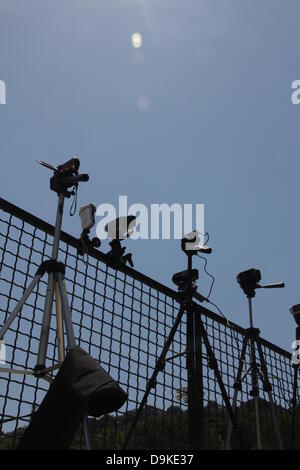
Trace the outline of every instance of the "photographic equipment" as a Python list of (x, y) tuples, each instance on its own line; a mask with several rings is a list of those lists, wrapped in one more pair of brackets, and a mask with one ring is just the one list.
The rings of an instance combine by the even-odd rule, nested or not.
[(83, 231), (84, 232), (90, 231), (90, 230), (95, 224), (95, 216), (96, 208), (94, 204), (90, 203), (80, 207), (79, 212), (79, 214)]
[(123, 240), (129, 238), (133, 232), (136, 222), (136, 216), (130, 215), (128, 216), (122, 216), (109, 222), (105, 227), (105, 231), (107, 232), (110, 239), (114, 239)]
[(127, 216), (122, 216), (110, 222), (105, 226), (105, 230), (108, 234), (108, 237), (113, 240), (108, 244), (111, 246), (111, 250), (107, 254), (108, 260), (112, 267), (119, 267), (123, 266), (127, 263), (132, 267), (134, 266), (131, 253), (124, 255), (126, 248), (121, 246), (121, 241), (129, 237), (132, 233), (135, 226), (136, 221), (136, 217), (132, 215)]
[(73, 158), (69, 160), (63, 164), (56, 167), (53, 165), (46, 162), (40, 160), (36, 160), (38, 163), (47, 168), (54, 171), (54, 173), (59, 174), (57, 173), (64, 174), (62, 173), (71, 174), (78, 174), (78, 170), (80, 165), (80, 161), (77, 157), (73, 157)]
[(185, 235), (185, 236), (181, 241), (181, 248), (187, 255), (189, 251), (194, 253), (200, 252), (205, 254), (209, 254), (213, 251), (212, 250), (211, 248), (200, 244), (200, 234), (197, 230), (193, 230), (193, 231)]
[(243, 272), (239, 273), (237, 277), (237, 281), (244, 292), (247, 296), (249, 295), (254, 296), (255, 290), (257, 287), (258, 289), (259, 284), (258, 284), (261, 279), (261, 274), (259, 270), (254, 268)]
[(172, 278), (173, 283), (179, 287), (181, 291), (186, 291), (186, 290), (189, 286), (190, 282), (194, 283), (199, 277), (199, 273), (197, 269), (192, 269), (190, 273), (188, 270), (187, 270), (174, 274)]
[[(69, 305), (66, 291), (65, 280), (65, 265), (57, 260), (59, 247), (64, 205), (64, 200), (72, 195), (76, 195), (79, 183), (83, 181), (88, 181), (89, 177), (87, 174), (78, 174), (80, 163), (78, 158), (74, 158), (57, 167), (41, 161), (37, 162), (55, 173), (50, 180), (50, 189), (56, 192), (58, 196), (58, 201), (51, 259), (46, 261), (42, 262), (30, 284), (26, 289), (23, 295), (2, 327), (0, 331), (0, 342), (2, 341), (5, 334), (16, 317), (20, 314), (22, 309), (28, 298), (35, 288), (44, 274), (48, 273), (48, 278), (46, 294), (37, 360), (37, 364), (33, 370), (18, 370), (10, 368), (1, 368), (1, 372), (24, 374), (33, 375), (38, 378), (43, 378), (49, 382), (53, 382), (52, 377), (47, 374), (61, 367), (65, 360), (64, 329), (65, 328), (68, 345), (68, 349), (71, 350), (75, 348), (76, 344)], [(54, 293), (56, 301), (57, 337), (58, 353), (58, 363), (50, 367), (46, 367), (46, 360), (50, 327), (54, 297)], [(88, 422), (86, 415), (83, 420), (83, 426), (86, 448), (90, 450), (91, 444)], [(71, 191), (68, 189), (74, 187)]]
[(255, 295), (255, 290), (261, 288), (281, 288), (285, 287), (285, 283), (276, 283), (261, 285), (259, 283), (261, 279), (261, 272), (257, 269), (253, 268), (246, 271), (239, 273), (237, 277), (237, 281), (244, 292), (248, 298), (253, 298)]
[(290, 312), (293, 316), (298, 326), (300, 326), (300, 304), (295, 305), (290, 307)]
[[(292, 411), (291, 434), (291, 440), (290, 449), (294, 451), (295, 441), (296, 415), (297, 400), (298, 378), (299, 368), (299, 364), (297, 361), (293, 361), (294, 372), (293, 387), (293, 393), (291, 402), (292, 406)], [(296, 348), (300, 348), (300, 303), (290, 307), (290, 312), (293, 316), (295, 320), (297, 325), (296, 330)]]
[[(72, 195), (76, 194), (77, 189), (79, 182), (85, 182), (89, 180), (88, 174), (78, 174), (78, 170), (80, 165), (80, 161), (76, 156), (65, 163), (56, 167), (40, 160), (36, 160), (39, 164), (45, 167), (54, 171), (54, 175), (50, 180), (50, 189), (59, 194), (63, 193), (66, 195), (63, 197), (69, 197)], [(74, 191), (69, 192), (67, 191), (70, 187), (74, 187)]]
[(174, 274), (172, 279), (178, 288), (178, 299), (180, 303), (180, 308), (174, 323), (167, 338), (162, 351), (157, 361), (152, 375), (147, 384), (145, 392), (130, 428), (123, 448), (126, 449), (130, 441), (130, 439), (144, 408), (152, 388), (156, 388), (156, 379), (160, 371), (164, 371), (165, 363), (173, 358), (167, 359), (167, 354), (185, 312), (187, 316), (186, 334), (187, 332), (187, 344), (186, 351), (175, 357), (185, 354), (188, 379), (188, 406), (189, 438), (192, 449), (204, 449), (204, 395), (202, 363), (202, 340), (205, 345), (209, 367), (213, 370), (221, 392), (224, 403), (233, 427), (238, 437), (241, 448), (243, 448), (243, 442), (239, 430), (238, 424), (219, 370), (217, 362), (201, 317), (201, 307), (193, 301), (194, 297), (203, 301), (204, 297), (197, 295), (197, 287), (194, 282), (198, 279), (198, 269), (192, 269), (192, 257), (200, 250), (195, 246), (191, 251), (186, 245), (186, 237), (181, 242), (182, 251), (188, 256), (188, 270)]
[[(61, 309), (65, 311), (68, 336), (72, 344), (74, 339), (69, 319), (69, 310), (64, 290), (64, 265), (57, 262), (58, 253), (64, 206), (64, 199), (69, 197), (75, 193), (67, 190), (71, 187), (77, 188), (80, 181), (88, 181), (89, 177), (87, 174), (78, 174), (80, 163), (78, 158), (75, 157), (65, 163), (56, 167), (39, 160), (36, 161), (43, 166), (54, 171), (54, 174), (50, 180), (50, 189), (58, 193), (58, 202), (51, 260), (43, 262), (37, 271), (36, 275), (4, 325), (0, 331), (0, 340), (2, 340), (5, 333), (13, 321), (20, 312), (27, 299), (44, 274), (48, 273), (48, 279), (46, 299), (39, 347), (37, 364), (34, 370), (34, 375), (44, 376), (47, 371), (45, 364), (49, 334), (51, 314), (54, 295), (54, 286), (57, 297), (63, 297), (56, 305), (62, 303)], [(63, 350), (62, 321), (61, 310), (58, 314), (58, 333), (59, 355), (60, 360), (64, 358)]]
[(82, 249), (77, 251), (81, 254), (88, 253), (88, 248), (100, 248), (101, 242), (96, 236), (90, 241), (89, 235), (91, 228), (93, 228), (95, 224), (95, 216), (96, 208), (94, 204), (90, 203), (80, 207), (79, 214), (83, 231), (82, 232), (80, 238), (82, 246)]
[[(268, 372), (260, 340), (260, 330), (253, 327), (253, 321), (252, 300), (255, 296), (256, 289), (265, 288), (283, 288), (286, 284), (280, 283), (261, 285), (259, 283), (261, 279), (261, 272), (257, 269), (253, 268), (246, 271), (239, 273), (237, 277), (237, 281), (248, 298), (249, 310), (249, 318), (250, 328), (246, 329), (243, 341), (241, 354), (239, 362), (237, 376), (234, 385), (233, 409), (235, 410), (237, 400), (238, 392), (242, 390), (242, 383), (248, 374), (251, 374), (252, 389), (249, 395), (253, 396), (255, 409), (255, 417), (257, 444), (257, 449), (262, 450), (262, 446), (259, 411), (259, 378), (263, 385), (263, 390), (268, 393), (269, 400), (274, 427), (279, 447), (283, 451), (283, 445), (275, 409), (274, 401), (272, 395), (272, 387), (268, 377)], [(250, 346), (250, 365), (247, 371), (243, 373), (244, 364), (245, 364), (247, 346)], [(226, 448), (230, 449), (230, 444), (232, 432), (232, 425), (229, 423), (226, 442)], [(260, 366), (256, 360), (256, 348), (259, 356)]]

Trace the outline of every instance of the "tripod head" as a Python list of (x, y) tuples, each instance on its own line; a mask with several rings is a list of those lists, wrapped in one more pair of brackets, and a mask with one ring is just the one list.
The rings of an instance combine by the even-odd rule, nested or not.
[(177, 286), (180, 293), (187, 293), (189, 289), (196, 291), (196, 286), (195, 281), (197, 281), (199, 277), (199, 273), (197, 269), (191, 269), (190, 271), (188, 270), (182, 271), (174, 274), (172, 278), (173, 283)]
[(261, 279), (261, 272), (257, 269), (253, 268), (246, 271), (239, 273), (237, 277), (237, 281), (244, 292), (248, 298), (255, 298), (255, 289), (266, 288), (282, 288), (286, 286), (283, 282), (263, 285), (260, 285), (259, 283)]
[(56, 167), (50, 164), (40, 160), (37, 160), (37, 163), (53, 171), (55, 173), (50, 180), (50, 189), (59, 194), (64, 194), (67, 198), (74, 194), (74, 191), (68, 191), (69, 188), (74, 187), (76, 190), (80, 182), (85, 182), (89, 180), (89, 174), (78, 174), (78, 170), (80, 165), (80, 160), (76, 157), (75, 157), (62, 164)]

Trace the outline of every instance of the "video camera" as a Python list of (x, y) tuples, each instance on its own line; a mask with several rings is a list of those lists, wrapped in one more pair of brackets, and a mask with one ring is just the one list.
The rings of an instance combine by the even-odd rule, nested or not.
[(74, 186), (77, 187), (80, 182), (85, 182), (89, 180), (89, 174), (78, 174), (78, 170), (80, 165), (80, 161), (77, 157), (73, 157), (73, 158), (64, 163), (56, 167), (41, 160), (36, 160), (39, 164), (55, 172), (50, 181), (50, 189), (57, 193), (67, 193), (67, 195), (71, 195), (67, 191), (67, 189)]

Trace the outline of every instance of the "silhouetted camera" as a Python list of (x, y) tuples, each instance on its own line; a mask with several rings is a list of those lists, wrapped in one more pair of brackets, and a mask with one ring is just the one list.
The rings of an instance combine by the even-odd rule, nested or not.
[(295, 305), (290, 307), (290, 312), (293, 316), (298, 326), (300, 326), (300, 304)]
[(181, 289), (182, 289), (190, 282), (188, 281), (194, 282), (198, 280), (199, 274), (197, 269), (192, 269), (191, 272), (191, 277), (189, 280), (189, 271), (187, 270), (174, 274), (172, 278), (173, 283), (179, 287)]
[(80, 182), (85, 182), (89, 180), (89, 174), (78, 174), (78, 170), (80, 165), (80, 161), (76, 156), (65, 163), (60, 165), (56, 167), (46, 162), (39, 160), (36, 161), (41, 165), (55, 172), (50, 181), (50, 189), (54, 191), (58, 194), (62, 193), (66, 193), (67, 197), (70, 197), (75, 192), (67, 192), (67, 189), (73, 187), (77, 187)]
[(261, 272), (257, 269), (252, 268), (246, 271), (239, 273), (237, 277), (237, 281), (240, 285), (240, 286), (247, 296), (254, 296), (255, 292), (255, 289), (259, 287), (259, 283), (261, 279)]
[(239, 273), (237, 277), (237, 280), (241, 287), (244, 285), (253, 284), (255, 285), (259, 283), (261, 279), (261, 274), (260, 270), (252, 268), (246, 271)]
[(109, 222), (105, 227), (105, 231), (108, 233), (108, 237), (112, 240), (109, 244), (111, 248), (110, 252), (107, 253), (108, 259), (112, 267), (124, 266), (127, 262), (132, 268), (134, 265), (131, 253), (124, 254), (127, 248), (121, 246), (121, 241), (122, 241), (130, 237), (135, 227), (136, 223), (136, 216), (129, 215), (127, 216), (122, 216)]
[(255, 290), (263, 288), (265, 289), (284, 288), (285, 286), (284, 282), (261, 285), (259, 283), (261, 279), (261, 272), (257, 269), (253, 268), (238, 274), (237, 281), (244, 292), (249, 299), (255, 296)]
[(101, 246), (101, 242), (99, 238), (94, 237), (91, 241), (89, 237), (90, 230), (94, 227), (95, 223), (95, 216), (96, 208), (93, 203), (89, 203), (80, 207), (79, 214), (81, 220), (82, 230), (80, 239), (81, 241), (81, 245), (78, 251), (79, 254), (84, 255), (88, 248), (98, 248)]

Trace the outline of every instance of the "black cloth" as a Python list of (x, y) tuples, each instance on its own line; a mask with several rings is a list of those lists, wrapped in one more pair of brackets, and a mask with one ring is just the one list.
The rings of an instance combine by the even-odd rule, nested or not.
[(113, 379), (101, 368), (97, 362), (82, 349), (77, 346), (68, 352), (65, 359), (41, 404), (24, 433), (17, 448), (18, 450), (29, 449), (65, 449), (69, 448), (85, 414), (91, 416), (98, 417), (102, 415), (119, 409), (127, 399), (127, 395)]

